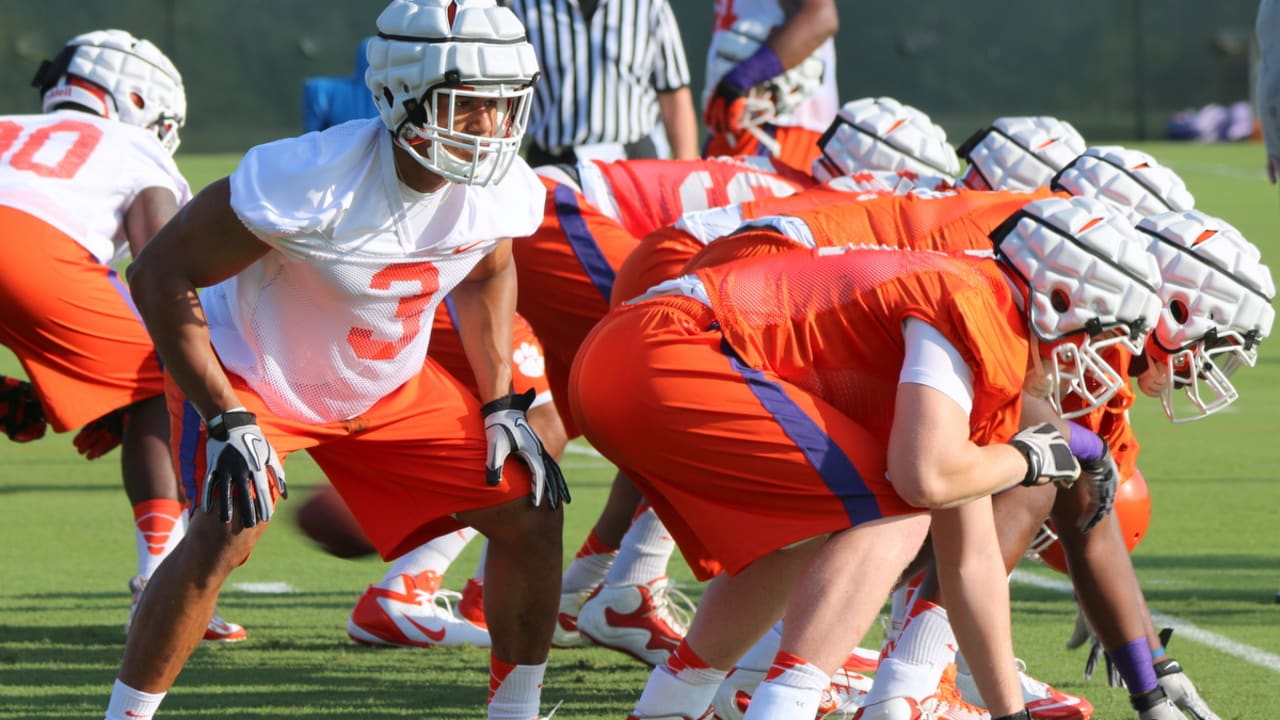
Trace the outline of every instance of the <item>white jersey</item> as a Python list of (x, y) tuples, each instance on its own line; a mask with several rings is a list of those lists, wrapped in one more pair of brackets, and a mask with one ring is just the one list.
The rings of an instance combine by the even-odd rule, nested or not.
[(180, 206), (190, 199), (190, 188), (173, 161), (153, 133), (142, 128), (82, 112), (63, 110), (37, 115), (0, 116), (0, 203), (39, 218), (76, 241), (104, 265), (127, 256), (128, 245), (123, 222), (128, 209), (141, 191), (155, 186), (171, 191)]
[[(721, 30), (730, 26), (737, 17), (750, 17), (771, 28), (780, 26), (786, 21), (786, 13), (783, 7), (784, 0), (716, 0), (714, 30), (708, 50), (707, 73), (702, 100), (702, 107), (706, 107), (714, 90), (724, 73), (720, 63), (714, 62), (720, 44), (726, 40)], [(811, 56), (823, 63), (823, 75), (821, 87), (791, 112), (777, 117), (771, 124), (790, 127), (799, 126), (817, 132), (826, 130), (840, 110), (836, 79), (836, 61), (833, 38), (828, 38)]]
[(231, 206), (248, 229), (273, 250), (235, 276), (206, 290), (202, 295), (214, 348), (226, 369), (247, 381), (273, 412), (288, 419), (316, 423), (347, 419), (360, 414), (422, 370), (436, 306), (502, 238), (529, 236), (543, 217), (545, 188), (523, 160), (517, 160), (500, 183), (484, 187), (450, 183), (429, 196), (411, 191), (397, 179), (390, 135), (378, 117), (251, 148), (230, 178)]

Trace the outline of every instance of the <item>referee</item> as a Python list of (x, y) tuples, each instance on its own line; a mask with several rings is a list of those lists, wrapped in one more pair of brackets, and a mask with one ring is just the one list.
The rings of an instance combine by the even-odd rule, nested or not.
[(652, 158), (661, 156), (652, 136), (661, 118), (673, 158), (683, 159), (699, 158), (697, 118), (690, 89), (690, 73), (677, 22), (668, 0), (504, 0), (523, 22), (540, 61), (542, 75), (535, 87), (527, 135), (530, 141), (525, 153), (530, 166), (563, 163), (584, 159)]

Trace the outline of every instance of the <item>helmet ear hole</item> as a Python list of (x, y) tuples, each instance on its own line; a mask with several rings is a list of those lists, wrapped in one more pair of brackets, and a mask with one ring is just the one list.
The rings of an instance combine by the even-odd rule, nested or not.
[(1068, 293), (1063, 289), (1059, 287), (1052, 290), (1049, 295), (1051, 307), (1058, 313), (1065, 313), (1070, 307), (1070, 301)]
[(1181, 300), (1173, 300), (1169, 306), (1170, 312), (1174, 320), (1180, 324), (1185, 324), (1190, 317), (1190, 313), (1186, 304)]
[(145, 108), (146, 103), (142, 96), (135, 92), (131, 92), (129, 95), (129, 99), (135, 107), (141, 109)]

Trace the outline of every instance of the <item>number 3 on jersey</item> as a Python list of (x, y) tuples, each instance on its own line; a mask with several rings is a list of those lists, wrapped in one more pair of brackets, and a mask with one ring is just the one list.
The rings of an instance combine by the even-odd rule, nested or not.
[[(36, 130), (26, 137), (7, 161), (13, 169), (32, 172), (43, 177), (66, 179), (72, 178), (86, 162), (101, 140), (103, 133), (101, 129), (91, 124), (74, 120), (63, 120)], [(23, 131), (23, 127), (11, 121), (0, 121), (0, 157), (4, 157), (19, 139)]]
[(373, 331), (366, 328), (351, 328), (346, 341), (358, 357), (367, 360), (387, 360), (395, 357), (416, 338), (421, 329), (423, 313), (434, 295), (439, 290), (438, 271), (431, 262), (393, 264), (374, 274), (368, 287), (373, 290), (388, 290), (393, 282), (406, 282), (419, 283), (420, 292), (400, 299), (394, 316), (400, 320), (401, 335), (391, 342), (373, 339)]

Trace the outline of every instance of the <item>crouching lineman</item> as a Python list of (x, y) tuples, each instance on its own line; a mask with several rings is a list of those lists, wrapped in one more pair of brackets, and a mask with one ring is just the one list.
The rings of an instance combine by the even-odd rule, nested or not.
[[(1023, 387), (1045, 389), (1055, 381), (1033, 360), (1038, 342), (1066, 342), (1098, 325), (1141, 342), (1158, 309), (1153, 262), (1130, 227), (1098, 201), (1078, 197), (1032, 203), (997, 236), (1000, 260), (876, 248), (798, 251), (706, 269), (672, 282), (611, 313), (589, 337), (574, 367), (571, 389), (575, 417), (590, 441), (639, 483), (699, 577), (711, 580), (685, 641), (652, 676), (631, 717), (700, 718), (708, 715), (713, 694), (729, 667), (785, 612), (788, 619), (772, 671), (755, 695), (745, 717), (811, 720), (834, 671), (868, 627), (932, 525), (943, 582), (956, 615), (959, 641), (986, 673), (978, 679), (995, 717), (1028, 718), (1012, 666), (1007, 594), (990, 592), (1007, 586), (995, 539), (989, 495), (1012, 486), (1074, 481), (1080, 471), (1063, 437), (1048, 424), (1017, 431)], [(1064, 290), (1057, 280), (1089, 270), (1088, 281)]]

